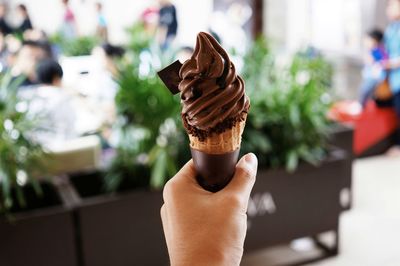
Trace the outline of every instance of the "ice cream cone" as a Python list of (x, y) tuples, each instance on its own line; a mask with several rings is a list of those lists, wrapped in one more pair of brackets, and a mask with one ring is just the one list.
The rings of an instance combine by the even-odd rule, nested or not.
[(242, 135), (246, 121), (247, 113), (245, 113), (242, 119), (235, 124), (232, 128), (228, 129), (221, 133), (215, 133), (209, 136), (203, 141), (197, 137), (189, 134), (191, 152), (194, 164), (198, 174), (197, 179), (200, 185), (207, 190), (212, 192), (216, 192), (220, 190), (228, 184), (232, 178), (234, 173), (236, 163), (239, 155)]
[(243, 133), (246, 121), (247, 114), (245, 114), (243, 120), (236, 123), (232, 128), (225, 131), (219, 134), (213, 134), (207, 138), (203, 141), (200, 140), (195, 136), (189, 134), (190, 146), (193, 149), (209, 154), (220, 154), (229, 153), (234, 151), (240, 148), (241, 142), (242, 133)]
[(198, 182), (203, 188), (209, 191), (216, 192), (224, 188), (230, 181), (234, 175), (239, 154), (242, 136), (250, 106), (250, 102), (245, 92), (245, 82), (236, 72), (236, 70), (227, 53), (216, 40), (208, 33), (200, 32), (197, 37), (196, 45), (192, 57), (182, 64), (176, 62), (159, 72), (161, 78), (172, 93), (180, 92), (182, 108), (181, 116), (183, 124), (189, 136), (191, 152)]

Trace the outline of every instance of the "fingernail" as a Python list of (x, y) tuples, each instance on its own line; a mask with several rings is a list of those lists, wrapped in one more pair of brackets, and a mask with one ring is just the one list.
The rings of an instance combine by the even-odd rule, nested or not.
[(253, 167), (257, 165), (258, 160), (255, 154), (251, 153), (250, 153), (246, 155), (245, 160), (245, 161), (253, 166)]

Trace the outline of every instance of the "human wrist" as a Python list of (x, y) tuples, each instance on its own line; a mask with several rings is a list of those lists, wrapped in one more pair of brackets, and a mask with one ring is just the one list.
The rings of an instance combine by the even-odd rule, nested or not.
[[(180, 254), (176, 256), (170, 256), (171, 262), (171, 266), (187, 266), (185, 265), (202, 266), (206, 265), (215, 266), (231, 266), (240, 265), (241, 257), (243, 256), (236, 256), (237, 252), (228, 252), (215, 249), (211, 248), (203, 251), (190, 252), (186, 254)], [(240, 254), (244, 253), (241, 250)]]
[(184, 266), (188, 265), (197, 266), (231, 266), (240, 265), (241, 258), (235, 258), (227, 254), (218, 254), (210, 251), (203, 254), (199, 254), (179, 257), (175, 259), (171, 255), (171, 266)]

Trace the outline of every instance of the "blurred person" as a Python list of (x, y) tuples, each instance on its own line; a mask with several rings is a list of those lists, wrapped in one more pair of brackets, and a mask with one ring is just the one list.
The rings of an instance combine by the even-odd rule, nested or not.
[(385, 62), (385, 69), (388, 70), (388, 78), (389, 82), (393, 95), (393, 105), (397, 115), (399, 125), (397, 131), (396, 145), (389, 149), (388, 154), (390, 156), (400, 156), (400, 44), (400, 0), (388, 0), (386, 8), (386, 14), (390, 22), (385, 32), (385, 44), (386, 50), (388, 54), (389, 59)]
[(168, 181), (164, 188), (163, 195), (164, 203), (160, 212), (171, 265), (240, 265), (243, 252), (247, 228), (247, 208), (251, 191), (255, 182), (258, 162), (255, 154), (247, 154), (240, 159), (236, 166), (234, 177), (226, 187), (216, 193), (207, 192), (196, 182), (196, 173), (192, 159), (172, 178)]
[(103, 13), (103, 7), (102, 3), (98, 2), (95, 5), (97, 15), (97, 19), (96, 34), (102, 41), (107, 42), (108, 38), (108, 30), (107, 21)]
[(6, 36), (5, 37), (5, 44), (6, 48), (5, 59), (5, 66), (7, 70), (9, 69), (13, 69), (17, 61), (18, 54), (22, 46), (22, 43), (20, 39), (19, 39), (15, 36), (11, 34), (10, 34)]
[(76, 21), (74, 13), (70, 7), (69, 4), (69, 0), (62, 0), (62, 3), (64, 7), (64, 12), (63, 21), (62, 25), (61, 30), (62, 35), (66, 38), (69, 39), (75, 38), (77, 35), (78, 30), (77, 29)]
[(101, 45), (101, 46), (103, 58), (102, 60), (105, 68), (114, 78), (118, 73), (118, 72), (116, 64), (116, 59), (120, 58), (124, 55), (125, 51), (122, 47), (113, 45), (109, 43), (105, 43)]
[(7, 17), (7, 5), (4, 3), (0, 3), (0, 32), (5, 36), (12, 33), (13, 31), (12, 27), (8, 24), (6, 17)]
[(106, 120), (109, 120), (113, 118), (114, 110), (114, 100), (118, 87), (115, 81), (115, 78), (118, 74), (117, 66), (115, 61), (122, 57), (124, 53), (124, 49), (118, 46), (115, 46), (108, 43), (105, 43), (93, 49), (92, 53), (94, 60), (94, 65), (92, 69), (88, 74), (86, 87), (88, 91), (88, 96), (93, 101), (108, 114)]
[(99, 121), (100, 136), (104, 142), (104, 146), (107, 147), (112, 131), (111, 129), (116, 119), (115, 98), (118, 89), (118, 85), (115, 80), (118, 73), (116, 62), (118, 60), (124, 55), (124, 49), (118, 46), (115, 46), (108, 43), (105, 43), (100, 46), (95, 47), (92, 52), (92, 56), (94, 59), (93, 66), (88, 73), (82, 83), (82, 85), (85, 89), (85, 106), (88, 107), (94, 111), (92, 114), (95, 119)]
[(389, 59), (385, 61), (384, 67), (388, 72), (388, 79), (393, 96), (393, 105), (397, 115), (399, 126), (397, 132), (396, 145), (390, 149), (389, 148), (388, 155), (391, 156), (400, 156), (400, 0), (388, 0), (387, 4), (386, 13), (389, 20), (389, 24), (385, 32), (385, 45), (388, 56)]
[(8, 50), (5, 36), (0, 32), (0, 73), (6, 72), (8, 68), (8, 66), (9, 50)]
[(177, 34), (178, 24), (176, 9), (174, 5), (168, 0), (159, 0), (160, 10), (159, 8), (158, 38), (161, 48), (164, 52), (171, 44), (174, 40)]
[(89, 82), (86, 86), (88, 87), (89, 95), (91, 98), (102, 105), (113, 105), (115, 96), (117, 91), (117, 85), (114, 79), (117, 76), (118, 72), (115, 60), (123, 56), (124, 52), (123, 48), (109, 44), (110, 43), (105, 43), (100, 46), (95, 47), (92, 52), (94, 60), (94, 65), (92, 69), (88, 75), (88, 80)]
[(42, 30), (36, 29), (29, 29), (31, 30), (26, 30), (23, 35), (23, 39), (26, 41), (31, 41), (46, 42), (48, 41), (48, 37), (46, 33)]
[(31, 88), (20, 92), (20, 97), (28, 102), (29, 108), (28, 114), (39, 118), (40, 128), (43, 129), (35, 133), (35, 138), (42, 144), (49, 148), (58, 145), (64, 141), (70, 139), (77, 137), (75, 126), (76, 114), (72, 104), (72, 99), (68, 93), (62, 88), (62, 83), (63, 71), (60, 65), (54, 59), (44, 59), (39, 62), (35, 68), (38, 84)]
[(17, 6), (17, 10), (22, 19), (22, 21), (20, 25), (16, 28), (16, 31), (22, 34), (26, 31), (29, 30), (33, 29), (33, 27), (30, 18), (27, 8), (24, 4), (20, 4)]
[(57, 87), (61, 87), (62, 83), (63, 71), (59, 63), (52, 59), (44, 59), (39, 62), (36, 68), (36, 75), (38, 84), (41, 85)]
[(385, 80), (386, 76), (386, 72), (383, 68), (382, 64), (389, 58), (385, 50), (383, 40), (384, 35), (382, 31), (378, 29), (373, 30), (369, 31), (365, 38), (365, 45), (367, 49), (367, 54), (365, 60), (365, 66), (363, 72), (363, 81), (360, 90), (360, 96), (359, 100), (362, 107), (365, 107), (366, 103), (372, 96), (375, 89), (377, 85)]
[(37, 84), (36, 74), (35, 69), (38, 62), (42, 60), (52, 58), (52, 53), (50, 44), (47, 42), (24, 41), (21, 48), (18, 52), (14, 65), (12, 66), (11, 73), (15, 78), (21, 76), (26, 77), (20, 86), (22, 87), (29, 86)]
[(155, 35), (156, 31), (157, 31), (158, 19), (158, 13), (159, 9), (157, 7), (151, 6), (149, 7), (148, 7), (141, 13), (140, 18), (140, 19), (143, 23), (145, 31), (151, 36)]

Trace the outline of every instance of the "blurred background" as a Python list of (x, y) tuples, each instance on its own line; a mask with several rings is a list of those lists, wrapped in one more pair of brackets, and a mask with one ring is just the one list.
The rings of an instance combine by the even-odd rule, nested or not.
[(254, 152), (260, 160), (258, 177), (249, 205), (248, 233), (242, 265), (336, 265), (341, 266), (400, 265), (398, 242), (400, 171), (399, 124), (399, 92), (397, 86), (400, 52), (400, 1), (392, 0), (139, 0), (54, 0), (26, 1), (2, 0), (0, 7), (0, 265), (168, 265), (168, 260), (159, 215), (163, 186), (190, 157), (187, 135), (181, 124), (179, 96), (171, 94), (157, 76), (157, 71), (177, 60), (183, 62), (191, 57), (199, 31), (210, 32), (228, 52), (238, 72), (246, 82), (246, 90), (251, 100), (251, 108), (242, 142), (241, 153)]

